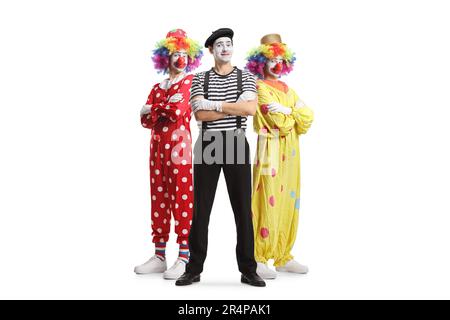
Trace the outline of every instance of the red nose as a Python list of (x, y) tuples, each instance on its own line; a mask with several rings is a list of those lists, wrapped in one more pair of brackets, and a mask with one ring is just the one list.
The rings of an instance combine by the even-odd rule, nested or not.
[(176, 67), (181, 69), (185, 68), (186, 64), (186, 62), (184, 58), (180, 57), (179, 57), (175, 63), (175, 65)]
[(276, 75), (277, 74), (281, 73), (282, 69), (282, 65), (281, 63), (277, 63), (272, 69), (272, 73), (273, 71)]

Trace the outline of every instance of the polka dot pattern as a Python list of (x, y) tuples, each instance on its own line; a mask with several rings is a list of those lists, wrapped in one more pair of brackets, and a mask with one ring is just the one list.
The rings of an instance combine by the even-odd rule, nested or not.
[(271, 207), (274, 207), (275, 205), (275, 198), (273, 195), (269, 197), (269, 203)]

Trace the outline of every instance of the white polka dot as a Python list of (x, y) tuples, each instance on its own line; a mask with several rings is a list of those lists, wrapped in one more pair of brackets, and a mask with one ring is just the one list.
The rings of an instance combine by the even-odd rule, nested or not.
[(156, 96), (158, 98), (162, 95), (159, 93), (157, 93)]
[(186, 122), (189, 122), (189, 118), (187, 117), (185, 118)]
[(169, 110), (170, 108), (169, 104), (168, 106), (167, 104), (166, 109)]
[(183, 245), (187, 245), (187, 241), (185, 240), (183, 240), (182, 243)]
[(165, 239), (164, 238), (160, 238), (160, 243), (164, 243), (165, 241)]
[(164, 154), (161, 153), (160, 156), (162, 159), (164, 156)]
[(174, 90), (176, 90), (180, 87), (177, 85), (175, 87), (174, 85)]
[(163, 224), (167, 224), (167, 219), (164, 219), (163, 222)]
[(182, 165), (186, 165), (187, 163), (187, 161), (186, 160), (182, 160), (181, 163)]
[(179, 191), (179, 187), (177, 185), (176, 187), (176, 191)]
[(144, 125), (142, 126), (147, 127), (147, 124), (145, 123), (142, 124)]
[(169, 161), (167, 161), (166, 165), (169, 166), (171, 165), (171, 162)]
[(176, 158), (177, 156), (178, 158), (178, 151), (177, 153), (176, 151), (172, 153), (172, 156)]
[(189, 191), (193, 191), (193, 187), (191, 185), (189, 188)]
[(171, 196), (172, 200), (175, 200), (175, 196), (173, 195)]
[(158, 192), (162, 192), (163, 190), (163, 188), (161, 186), (157, 188)]
[(157, 212), (155, 212), (154, 215), (154, 217), (158, 218), (159, 217), (159, 213)]
[(182, 180), (183, 183), (186, 183), (188, 179), (185, 177), (183, 177)]
[(155, 200), (157, 199), (155, 195), (153, 195), (152, 198), (153, 201), (157, 201)]
[(189, 135), (187, 137), (189, 141), (191, 138), (191, 136)]
[(175, 225), (178, 226), (179, 225), (179, 221), (175, 221)]
[(178, 209), (179, 208), (179, 204), (175, 204), (175, 208)]
[(191, 202), (189, 205), (189, 208), (193, 208), (193, 204)]
[(148, 120), (152, 117), (149, 115), (146, 116), (147, 120)]
[(157, 157), (157, 152), (155, 152), (155, 157)]
[(187, 212), (183, 212), (182, 215), (185, 219), (188, 215), (188, 213)]
[(183, 194), (182, 197), (183, 200), (187, 200), (188, 198), (189, 197), (185, 194)]
[(166, 113), (162, 113), (162, 117), (163, 115), (164, 117), (168, 115)]
[(185, 126), (183, 125), (181, 125), (180, 128), (183, 132), (185, 130)]
[(155, 179), (153, 177), (151, 180), (152, 184), (156, 183), (155, 182)]
[(158, 228), (157, 231), (160, 235), (162, 233), (162, 229), (160, 228)]
[(168, 131), (168, 127), (163, 127), (162, 131), (163, 129), (163, 132), (167, 132)]
[(189, 171), (192, 175), (193, 172), (192, 167)]
[(160, 207), (163, 208), (165, 208), (165, 204), (163, 203), (161, 203)]
[(192, 219), (190, 222), (190, 225), (192, 225)]
[(175, 140), (179, 137), (175, 134), (172, 135), (172, 140)]
[(187, 229), (183, 229), (182, 232), (184, 235), (188, 234), (188, 230)]
[(172, 179), (170, 177), (169, 179), (169, 183), (172, 183)]
[(166, 212), (168, 214), (170, 214), (170, 209), (167, 209)]
[(165, 193), (164, 196), (164, 198), (169, 198), (169, 197), (168, 193)]
[(186, 147), (186, 143), (182, 142), (184, 143), (181, 143), (181, 147), (184, 148)]
[(181, 111), (177, 109), (175, 113), (177, 114), (175, 115), (180, 115)]
[(167, 151), (170, 147), (170, 144), (165, 144), (165, 148)]
[(173, 172), (174, 174), (178, 174), (179, 170), (178, 172), (178, 169), (174, 169)]
[(188, 79), (184, 81), (185, 84), (189, 84), (190, 83), (190, 79), (189, 81)]
[(151, 166), (154, 166), (154, 161), (151, 161)]
[(156, 176), (157, 175), (161, 174), (160, 173), (160, 172), (157, 168), (155, 171)]

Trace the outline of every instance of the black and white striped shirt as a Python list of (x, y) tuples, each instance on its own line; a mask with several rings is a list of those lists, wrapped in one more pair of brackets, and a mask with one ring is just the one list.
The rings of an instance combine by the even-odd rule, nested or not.
[[(237, 101), (238, 97), (237, 67), (234, 67), (233, 71), (227, 75), (221, 75), (215, 72), (212, 68), (210, 74), (208, 92), (208, 100), (215, 101), (221, 101), (233, 103)], [(237, 128), (237, 117), (232, 115), (225, 116), (225, 118), (213, 121), (207, 121), (207, 130), (215, 131), (232, 130)], [(200, 95), (205, 96), (204, 89), (205, 72), (202, 72), (195, 75), (192, 82), (191, 91), (191, 99)], [(242, 71), (242, 92), (248, 91), (256, 93), (256, 79), (249, 71)], [(247, 117), (241, 117), (241, 128), (245, 129), (246, 127)], [(197, 121), (200, 130), (202, 129), (203, 121)]]

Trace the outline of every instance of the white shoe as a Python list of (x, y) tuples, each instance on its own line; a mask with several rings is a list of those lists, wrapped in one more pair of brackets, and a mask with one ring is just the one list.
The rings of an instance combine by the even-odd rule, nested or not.
[(139, 266), (135, 266), (134, 272), (137, 274), (144, 274), (161, 273), (165, 272), (167, 269), (167, 265), (166, 261), (161, 261), (163, 260), (159, 259), (156, 255), (151, 258), (145, 263)]
[(302, 265), (296, 261), (295, 260), (291, 260), (284, 265), (285, 266), (278, 267), (275, 269), (279, 272), (286, 272), (302, 274), (307, 274), (309, 270), (307, 266)]
[(174, 264), (171, 268), (164, 272), (163, 278), (169, 280), (176, 280), (182, 276), (185, 272), (186, 268), (186, 263), (184, 263), (181, 259), (177, 259)]
[(259, 276), (264, 279), (276, 279), (277, 275), (275, 271), (271, 270), (266, 264), (258, 262), (257, 265), (257, 269), (256, 271)]

